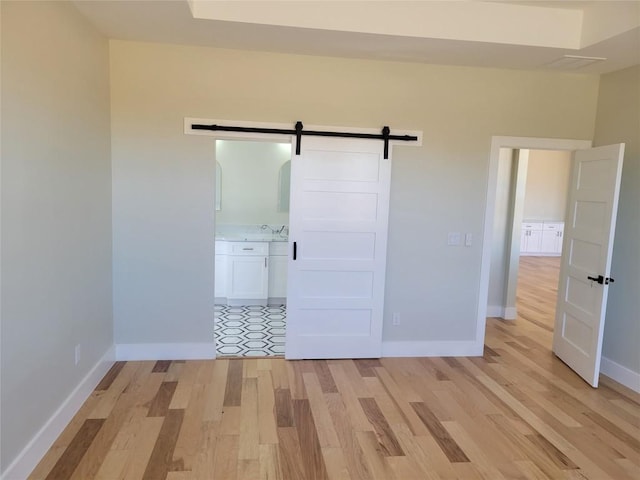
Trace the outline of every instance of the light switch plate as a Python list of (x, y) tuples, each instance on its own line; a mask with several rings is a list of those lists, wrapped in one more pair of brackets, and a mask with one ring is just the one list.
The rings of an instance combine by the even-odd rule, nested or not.
[(466, 233), (465, 236), (465, 246), (470, 247), (468, 246), (472, 246), (473, 239), (473, 235), (470, 233)]
[(451, 246), (459, 246), (461, 243), (461, 234), (458, 232), (452, 232), (448, 233), (448, 245)]

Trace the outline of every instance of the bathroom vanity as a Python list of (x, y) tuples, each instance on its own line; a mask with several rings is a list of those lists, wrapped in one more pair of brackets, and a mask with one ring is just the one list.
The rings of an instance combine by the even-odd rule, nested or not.
[(264, 235), (260, 238), (247, 236), (226, 239), (218, 237), (215, 242), (215, 300), (217, 304), (240, 305), (265, 305), (269, 303), (284, 303), (286, 299), (288, 252), (288, 243), (285, 238)]

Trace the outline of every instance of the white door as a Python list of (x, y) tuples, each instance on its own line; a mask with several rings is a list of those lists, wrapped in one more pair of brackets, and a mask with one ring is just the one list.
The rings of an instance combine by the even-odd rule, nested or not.
[(291, 359), (312, 358), (378, 358), (381, 352), (391, 160), (383, 158), (383, 142), (378, 140), (302, 137), (300, 156), (293, 156), (291, 177), (290, 244), (291, 252), (288, 281), (287, 331), (285, 357)]
[(624, 149), (624, 144), (620, 144), (576, 151), (573, 161), (572, 175), (564, 233), (565, 237), (561, 265), (553, 344), (553, 352), (590, 384), (597, 388), (600, 366), (602, 341), (612, 253)]

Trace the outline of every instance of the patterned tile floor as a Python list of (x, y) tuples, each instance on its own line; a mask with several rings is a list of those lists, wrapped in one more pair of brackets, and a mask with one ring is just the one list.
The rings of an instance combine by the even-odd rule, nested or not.
[(286, 317), (286, 305), (250, 306), (237, 306), (215, 305), (215, 327), (216, 351), (219, 356), (284, 356)]

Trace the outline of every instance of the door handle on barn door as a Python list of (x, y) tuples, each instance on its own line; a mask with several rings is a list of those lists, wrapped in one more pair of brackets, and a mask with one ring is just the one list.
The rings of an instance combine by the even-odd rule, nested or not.
[(294, 241), (293, 244), (293, 260), (296, 260), (297, 258), (297, 242)]

